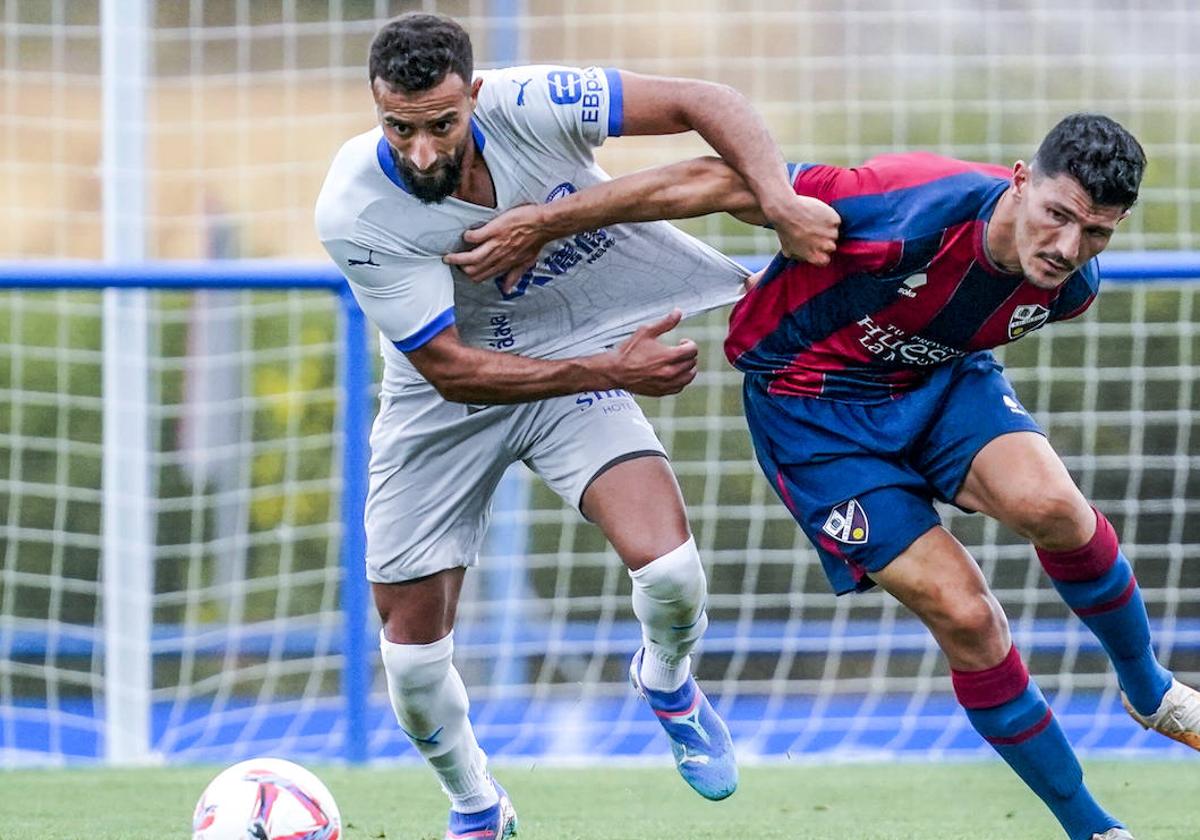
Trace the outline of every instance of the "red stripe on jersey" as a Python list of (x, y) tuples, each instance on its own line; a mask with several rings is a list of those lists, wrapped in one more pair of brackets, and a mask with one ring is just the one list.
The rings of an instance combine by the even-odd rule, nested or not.
[[(867, 316), (880, 329), (893, 325), (909, 336), (916, 335), (935, 317), (958, 290), (974, 261), (974, 249), (969, 240), (978, 235), (978, 222), (969, 221), (946, 230), (941, 245), (929, 268), (930, 276), (927, 283), (917, 291), (915, 299), (898, 294), (895, 302)], [(848, 367), (848, 362), (857, 362), (865, 366), (872, 366), (879, 358), (868, 349), (867, 329), (860, 320), (846, 324), (843, 328), (797, 353), (768, 388), (771, 393), (818, 396), (826, 374)], [(882, 380), (892, 380), (891, 387), (901, 389), (918, 381), (924, 374), (918, 367), (879, 373)]]
[(842, 243), (828, 266), (818, 267), (803, 263), (791, 263), (768, 283), (754, 288), (734, 306), (730, 318), (730, 330), (725, 342), (725, 353), (731, 364), (736, 364), (738, 358), (776, 330), (784, 319), (820, 293), (835, 285), (850, 273), (878, 271), (896, 262), (902, 252), (903, 242), (849, 241)]
[(793, 181), (794, 190), (799, 194), (816, 197), (828, 203), (845, 198), (883, 193), (919, 186), (941, 178), (975, 170), (993, 176), (1007, 178), (1011, 172), (1004, 167), (957, 160), (926, 152), (881, 154), (856, 168), (844, 168), (825, 165), (817, 165), (798, 171)]

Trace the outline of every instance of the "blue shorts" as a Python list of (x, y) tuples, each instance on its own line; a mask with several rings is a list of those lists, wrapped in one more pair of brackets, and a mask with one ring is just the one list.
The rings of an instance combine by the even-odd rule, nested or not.
[(992, 353), (984, 351), (938, 366), (923, 385), (891, 401), (868, 404), (768, 393), (765, 378), (747, 375), (744, 388), (745, 412), (759, 462), (774, 488), (817, 550), (830, 583), (837, 594), (872, 588), (870, 573), (884, 567), (940, 521), (932, 501), (953, 502), (977, 453), (994, 438), (1019, 430), (1045, 434), (1021, 404)]

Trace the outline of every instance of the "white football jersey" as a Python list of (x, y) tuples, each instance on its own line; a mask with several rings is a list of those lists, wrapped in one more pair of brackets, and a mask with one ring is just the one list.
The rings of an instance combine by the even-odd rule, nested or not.
[(495, 184), (496, 209), (451, 199), (425, 205), (407, 191), (380, 128), (351, 139), (338, 151), (315, 206), (317, 229), (324, 246), (345, 275), (362, 309), (383, 334), (384, 394), (425, 384), (402, 353), (417, 349), (453, 323), (467, 345), (541, 358), (564, 358), (600, 352), (678, 306), (688, 315), (730, 303), (740, 296), (746, 271), (731, 260), (665, 222), (615, 225), (549, 243), (515, 290), (505, 296), (496, 280), (476, 284), (441, 261), (443, 254), (463, 250), (462, 233), (519, 204), (551, 201), (610, 177), (594, 162), (592, 149), (622, 131), (621, 77), (613, 69), (525, 66), (480, 72), (483, 83), (470, 127)]

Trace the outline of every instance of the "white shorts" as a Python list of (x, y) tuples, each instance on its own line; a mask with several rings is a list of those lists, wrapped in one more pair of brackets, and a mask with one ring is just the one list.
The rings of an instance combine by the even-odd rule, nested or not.
[(384, 397), (372, 430), (369, 487), (365, 510), (368, 579), (373, 582), (394, 583), (420, 578), (449, 568), (476, 566), (496, 486), (507, 467), (520, 459), (566, 502), (578, 509), (587, 486), (609, 466), (636, 455), (666, 455), (662, 445), (634, 399), (622, 390), (591, 392), (518, 405), (470, 406), (445, 401), (432, 389)]

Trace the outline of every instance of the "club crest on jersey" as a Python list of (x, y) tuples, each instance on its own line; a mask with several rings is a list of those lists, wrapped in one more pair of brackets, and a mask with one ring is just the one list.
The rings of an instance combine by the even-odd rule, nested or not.
[(834, 539), (845, 544), (854, 545), (866, 543), (869, 535), (869, 523), (865, 512), (856, 499), (852, 499), (831, 510), (823, 527), (823, 531)]
[(563, 182), (552, 189), (546, 198), (545, 203), (549, 203), (577, 192), (577, 188), (570, 182)]
[(898, 290), (899, 294), (911, 298), (915, 298), (917, 294), (917, 290), (927, 284), (928, 280), (927, 275), (923, 273), (921, 274), (915, 274), (905, 279)]
[(1008, 326), (1008, 338), (1016, 339), (1028, 332), (1039, 328), (1047, 322), (1051, 311), (1040, 304), (1027, 304), (1016, 307), (1010, 319)]

